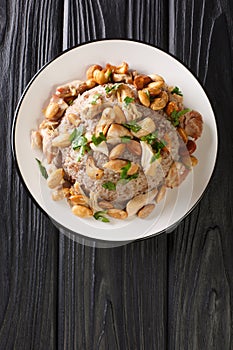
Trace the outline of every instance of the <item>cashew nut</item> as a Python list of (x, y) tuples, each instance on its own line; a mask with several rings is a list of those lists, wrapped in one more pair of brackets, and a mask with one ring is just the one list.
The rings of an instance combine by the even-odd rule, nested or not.
[(157, 189), (156, 188), (144, 194), (141, 194), (136, 196), (129, 201), (126, 206), (126, 210), (128, 214), (129, 217), (134, 215), (135, 214), (144, 206), (152, 201), (155, 197), (157, 193)]
[(98, 180), (101, 179), (104, 173), (104, 171), (103, 170), (96, 167), (94, 161), (94, 159), (90, 156), (89, 156), (86, 163), (86, 172), (89, 177), (94, 180)]
[(144, 90), (139, 90), (138, 92), (138, 96), (141, 103), (143, 105), (147, 107), (151, 106), (150, 105), (150, 99), (149, 95), (146, 90), (147, 89), (142, 89)]
[(127, 212), (123, 210), (112, 208), (114, 209), (109, 209), (107, 212), (108, 215), (114, 218), (118, 219), (122, 219), (122, 220), (127, 218), (128, 216)]
[(133, 138), (132, 134), (131, 133), (128, 129), (121, 125), (117, 124), (112, 124), (108, 130), (107, 135), (107, 139), (112, 138), (120, 138), (124, 136), (128, 136), (132, 138)]
[(102, 70), (102, 67), (99, 65), (93, 65), (89, 67), (86, 72), (86, 76), (88, 80), (93, 78), (93, 74), (95, 70)]
[(72, 208), (72, 210), (73, 214), (79, 217), (85, 218), (87, 217), (91, 217), (93, 214), (92, 210), (89, 208), (85, 206), (79, 205), (74, 205)]
[(146, 85), (152, 81), (152, 79), (147, 75), (141, 74), (139, 75), (138, 75), (134, 77), (134, 83), (133, 81), (134, 86), (138, 89), (136, 90), (142, 90)]
[(141, 156), (142, 152), (141, 146), (140, 143), (134, 140), (129, 141), (126, 145), (127, 149), (132, 153), (138, 156)]
[(61, 184), (62, 184), (63, 181), (64, 171), (62, 168), (58, 168), (60, 169), (57, 169), (50, 174), (47, 179), (47, 183), (48, 187), (52, 189), (55, 188)]
[(126, 145), (121, 143), (122, 144), (119, 144), (112, 149), (109, 155), (109, 159), (111, 160), (112, 159), (122, 158), (121, 157), (125, 150), (126, 149)]

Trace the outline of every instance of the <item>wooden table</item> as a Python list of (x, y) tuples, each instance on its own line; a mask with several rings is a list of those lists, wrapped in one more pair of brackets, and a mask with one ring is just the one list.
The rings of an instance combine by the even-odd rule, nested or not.
[[(136, 0), (55, 0), (2, 0), (0, 4), (0, 76), (1, 85), (0, 150), (1, 154), (0, 179), (1, 198), (0, 209), (0, 350), (74, 349), (89, 350), (99, 349), (122, 350), (205, 349), (228, 350), (233, 349), (232, 315), (233, 281), (233, 94), (233, 73), (232, 68), (233, 46), (233, 6), (231, 0)], [(76, 243), (61, 233), (34, 203), (23, 186), (16, 169), (11, 150), (11, 128), (15, 108), (22, 92), (28, 82), (40, 67), (65, 49), (91, 39), (116, 38), (131, 38), (155, 45), (172, 54), (188, 66), (204, 86), (212, 103), (216, 116), (220, 139), (217, 165), (209, 186), (198, 206), (181, 223), (172, 233), (150, 238), (117, 248), (101, 249)]]

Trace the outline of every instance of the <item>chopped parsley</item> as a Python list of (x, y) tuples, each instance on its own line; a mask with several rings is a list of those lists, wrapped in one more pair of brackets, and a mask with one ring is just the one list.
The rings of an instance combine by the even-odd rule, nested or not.
[(77, 161), (80, 161), (82, 155), (83, 156), (85, 153), (90, 151), (90, 147), (89, 147), (87, 138), (83, 135), (84, 129), (82, 125), (77, 128), (75, 128), (69, 138), (72, 143), (71, 145), (74, 150), (78, 150), (78, 156)]
[(43, 177), (46, 179), (48, 178), (48, 174), (46, 169), (42, 164), (40, 160), (36, 158), (36, 160), (38, 164), (40, 171)]
[(122, 143), (127, 143), (131, 141), (131, 137), (129, 136), (122, 136), (121, 139)]
[(102, 132), (100, 132), (98, 137), (97, 138), (94, 134), (92, 137), (92, 141), (96, 147), (98, 145), (102, 142), (107, 140), (106, 139), (106, 138)]
[(179, 87), (175, 86), (173, 90), (171, 92), (172, 94), (176, 94), (182, 96), (183, 96), (182, 92), (180, 91)]
[(123, 84), (120, 83), (116, 83), (118, 84), (115, 84), (112, 86), (111, 87), (107, 86), (105, 88), (106, 93), (108, 94), (113, 91), (115, 91)]
[(98, 93), (93, 95), (93, 100), (92, 98), (91, 104), (93, 105), (97, 104), (97, 101), (101, 95), (102, 94)]
[(103, 182), (102, 187), (111, 191), (115, 191), (116, 189), (116, 184), (110, 181), (104, 183)]
[(175, 111), (175, 110), (172, 112), (170, 118), (171, 122), (175, 127), (179, 126), (179, 121), (180, 117), (184, 115), (185, 114), (191, 110), (189, 109), (184, 109), (180, 111)]
[(128, 170), (129, 170), (131, 166), (131, 162), (129, 160), (128, 162), (125, 166), (121, 168), (120, 179), (125, 181), (127, 182), (137, 178), (139, 174), (137, 173), (130, 175), (128, 175)]
[(110, 220), (103, 215), (106, 214), (106, 211), (96, 211), (98, 212), (94, 213), (93, 217), (97, 220), (104, 222), (110, 222)]
[(145, 136), (142, 136), (141, 139), (142, 141), (146, 141), (148, 144), (152, 145), (156, 142), (158, 135), (157, 131), (154, 132), (149, 134)]
[(148, 92), (150, 91), (146, 89), (144, 90), (150, 102), (153, 102), (156, 96), (151, 96), (150, 92)]
[(142, 137), (141, 138), (142, 141), (146, 141), (149, 145), (150, 144), (152, 148), (155, 152), (151, 159), (150, 163), (154, 162), (156, 159), (160, 158), (161, 154), (161, 150), (166, 146), (166, 142), (161, 140), (158, 140), (158, 134), (156, 130), (155, 132), (154, 132)]
[(136, 133), (141, 129), (141, 126), (137, 124), (135, 120), (131, 120), (133, 121), (128, 121), (130, 122), (126, 123), (121, 124), (127, 128), (127, 129), (131, 130)]
[(134, 102), (134, 98), (127, 96), (126, 96), (123, 101), (127, 107), (130, 103)]

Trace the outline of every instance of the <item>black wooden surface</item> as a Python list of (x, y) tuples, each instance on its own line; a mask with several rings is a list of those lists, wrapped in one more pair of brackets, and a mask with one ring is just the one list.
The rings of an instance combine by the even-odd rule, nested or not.
[[(123, 350), (204, 349), (233, 350), (232, 334), (233, 256), (233, 77), (232, 67), (233, 47), (233, 5), (231, 0), (166, 0), (72, 0), (16, 0), (0, 0), (0, 96), (1, 106), (0, 129), (0, 305), (0, 350), (11, 349), (76, 349), (87, 350), (98, 349)], [(66, 48), (89, 40), (114, 37), (137, 39), (155, 45), (173, 54), (186, 64), (204, 85), (214, 108), (219, 130), (219, 151), (217, 165), (209, 186), (201, 201), (189, 216), (173, 232), (116, 248), (104, 249), (79, 244), (64, 236), (35, 205), (22, 185), (13, 160), (10, 141), (13, 116), (17, 102), (28, 81), (40, 67)]]

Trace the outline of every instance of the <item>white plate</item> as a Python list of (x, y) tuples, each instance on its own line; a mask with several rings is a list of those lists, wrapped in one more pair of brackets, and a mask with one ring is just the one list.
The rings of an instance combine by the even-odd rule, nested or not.
[[(169, 230), (187, 215), (201, 197), (211, 177), (215, 164), (217, 152), (217, 131), (215, 119), (210, 103), (203, 89), (192, 73), (178, 61), (168, 54), (154, 47), (142, 43), (126, 40), (103, 40), (82, 45), (65, 52), (45, 66), (35, 75), (26, 88), (16, 110), (13, 132), (13, 146), (19, 170), (24, 182), (31, 194), (39, 205), (53, 220), (67, 229), (90, 238), (111, 241), (128, 241), (138, 239)], [(179, 86), (184, 95), (184, 102), (187, 107), (197, 110), (202, 114), (204, 121), (204, 128), (202, 136), (197, 142), (197, 150), (195, 154), (200, 162), (179, 188), (168, 190), (165, 200), (160, 203), (150, 217), (144, 220), (136, 218), (123, 221), (113, 220), (108, 224), (91, 219), (81, 219), (73, 215), (65, 201), (59, 202), (54, 202), (45, 181), (41, 176), (35, 160), (36, 157), (42, 158), (41, 154), (30, 148), (30, 131), (37, 128), (42, 115), (41, 111), (55, 87), (68, 81), (85, 78), (85, 72), (88, 66), (96, 63), (103, 65), (110, 63), (117, 65), (123, 61), (128, 62), (130, 67), (146, 74), (157, 73), (163, 76), (168, 84)]]

